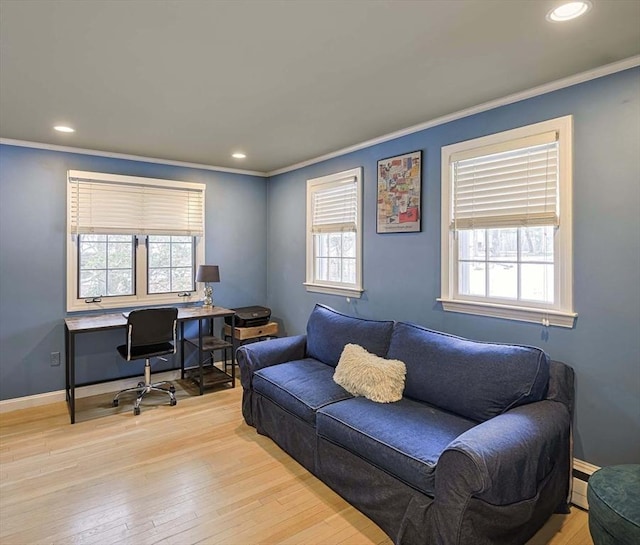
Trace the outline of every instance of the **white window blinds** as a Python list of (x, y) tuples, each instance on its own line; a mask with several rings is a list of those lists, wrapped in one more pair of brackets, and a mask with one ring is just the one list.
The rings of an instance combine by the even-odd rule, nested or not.
[(312, 233), (356, 231), (357, 227), (357, 181), (355, 177), (350, 177), (343, 180), (314, 189), (312, 200)]
[(75, 171), (68, 171), (69, 193), (69, 230), (72, 234), (89, 233), (112, 234), (154, 234), (200, 236), (204, 233), (204, 184), (179, 182)]
[(471, 229), (494, 228), (540, 225), (558, 225), (558, 148), (557, 133), (554, 131), (498, 144), (451, 154), (452, 192), (452, 229)]

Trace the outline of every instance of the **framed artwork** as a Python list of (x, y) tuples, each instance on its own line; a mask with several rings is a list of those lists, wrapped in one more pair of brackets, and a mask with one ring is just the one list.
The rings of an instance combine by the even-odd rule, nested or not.
[(417, 232), (421, 231), (421, 180), (422, 150), (379, 160), (377, 166), (377, 233), (394, 233)]

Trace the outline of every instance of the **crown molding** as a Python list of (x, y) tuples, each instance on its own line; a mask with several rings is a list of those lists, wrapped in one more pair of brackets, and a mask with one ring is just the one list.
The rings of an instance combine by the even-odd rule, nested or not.
[(23, 147), (78, 154), (112, 158), (128, 160), (173, 166), (221, 172), (262, 177), (268, 177), (267, 173), (259, 171), (243, 170), (196, 163), (177, 161), (120, 153), (95, 150), (50, 144), (4, 138), (0, 138), (0, 144)]
[(640, 54), (632, 57), (545, 84), (520, 92), (487, 102), (394, 132), (299, 163), (265, 173), (270, 177), (295, 170), (392, 140), (473, 115), (558, 90), (639, 66), (640, 66)]

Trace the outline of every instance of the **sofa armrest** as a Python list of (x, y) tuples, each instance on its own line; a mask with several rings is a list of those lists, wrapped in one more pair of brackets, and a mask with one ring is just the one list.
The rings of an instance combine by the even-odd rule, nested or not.
[[(493, 504), (507, 504), (533, 497), (536, 493), (538, 485), (559, 461), (558, 457), (567, 455), (570, 439), (570, 423), (568, 408), (560, 403), (545, 400), (519, 407), (484, 422), (462, 434), (449, 444), (442, 456), (446, 456), (449, 451), (456, 451), (469, 457), (478, 473), (479, 478), (472, 496), (486, 500)], [(438, 462), (437, 470), (441, 469)]]
[(260, 369), (285, 362), (303, 359), (306, 353), (306, 335), (286, 337), (240, 346), (236, 353), (236, 358), (240, 371), (241, 384), (243, 388), (243, 400), (242, 405), (243, 415), (247, 424), (253, 425), (252, 410), (252, 380), (254, 372)]
[[(555, 491), (546, 491), (552, 502), (551, 510), (564, 507), (570, 480), (571, 457), (570, 442), (570, 415), (567, 406), (558, 402), (544, 400), (518, 407), (475, 426), (451, 442), (440, 457), (436, 467), (435, 514), (439, 526), (460, 537), (460, 543), (464, 542), (465, 522), (472, 499), (478, 499), (491, 506), (495, 506), (497, 516), (501, 506), (513, 506), (519, 502), (534, 501), (547, 478), (553, 473)], [(530, 514), (523, 505), (521, 524), (525, 524)], [(513, 510), (513, 525), (518, 525), (517, 514)]]
[(246, 388), (250, 388), (252, 383), (252, 377), (254, 372), (260, 369), (285, 362), (304, 359), (306, 350), (306, 335), (284, 337), (261, 342), (244, 345), (239, 348), (236, 353), (238, 365), (240, 369), (242, 386)]
[(573, 369), (566, 364), (562, 362), (552, 360), (550, 363), (550, 375), (549, 386), (547, 394), (547, 399), (563, 403), (567, 406), (572, 417), (574, 409), (574, 388), (575, 374)]

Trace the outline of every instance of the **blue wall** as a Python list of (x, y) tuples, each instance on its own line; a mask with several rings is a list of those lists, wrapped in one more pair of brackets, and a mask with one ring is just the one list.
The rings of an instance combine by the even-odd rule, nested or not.
[[(315, 301), (358, 316), (409, 321), (471, 338), (539, 345), (554, 358), (568, 362), (576, 370), (575, 456), (598, 465), (640, 461), (640, 69), (633, 69), (433, 128), (266, 180), (258, 177), (10, 146), (0, 146), (0, 399), (5, 399), (64, 389), (64, 366), (50, 367), (50, 352), (64, 352), (63, 321), (65, 314), (66, 170), (75, 169), (207, 183), (206, 262), (221, 264), (222, 282), (215, 287), (215, 303), (229, 307), (267, 303), (288, 334), (302, 333)], [(440, 295), (440, 150), (441, 146), (568, 114), (574, 114), (574, 299), (579, 318), (573, 330), (443, 312), (435, 299)], [(342, 297), (307, 293), (302, 284), (305, 277), (305, 180), (358, 166), (364, 166), (364, 296), (349, 303)], [(418, 149), (423, 149), (423, 231), (415, 234), (376, 235), (375, 230), (376, 160)], [(137, 372), (114, 353), (122, 337), (116, 333), (80, 335), (78, 345), (78, 377), (80, 381), (113, 378)]]
[[(232, 307), (266, 303), (266, 224), (267, 181), (263, 178), (251, 176), (68, 153), (2, 145), (0, 151), (0, 397), (6, 399), (64, 389), (64, 363), (58, 367), (50, 366), (50, 352), (60, 352), (64, 358), (64, 333), (63, 320), (66, 314), (66, 172), (70, 169), (206, 183), (206, 262), (220, 265), (221, 283), (215, 286), (214, 300), (217, 305)], [(116, 378), (141, 372), (143, 363), (125, 363), (117, 355), (114, 348), (123, 342), (122, 331), (81, 334), (77, 339), (77, 382)], [(170, 361), (153, 367), (159, 371), (174, 364)]]
[[(436, 329), (477, 339), (538, 345), (554, 358), (569, 363), (576, 371), (575, 456), (597, 465), (640, 462), (640, 69), (634, 69), (485, 112), (291, 172), (269, 179), (269, 213), (268, 300), (275, 316), (281, 319), (288, 334), (302, 333), (313, 305), (319, 301), (347, 313), (372, 318), (411, 321)], [(436, 301), (440, 294), (440, 158), (441, 146), (569, 114), (574, 115), (574, 305), (579, 317), (574, 330), (444, 312)], [(364, 166), (364, 233), (363, 244), (364, 296), (348, 304), (344, 297), (307, 293), (302, 284), (305, 278), (305, 180), (359, 166)], [(421, 233), (376, 235), (376, 163), (379, 159), (419, 149), (423, 149), (423, 228)]]

